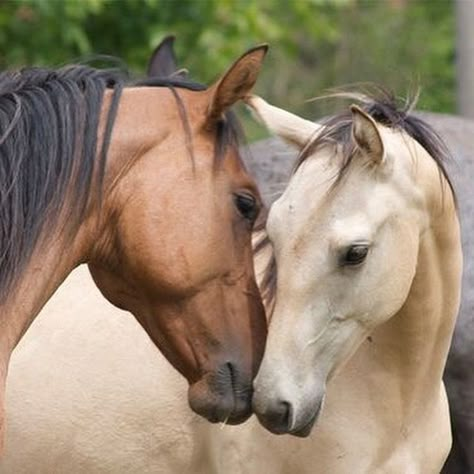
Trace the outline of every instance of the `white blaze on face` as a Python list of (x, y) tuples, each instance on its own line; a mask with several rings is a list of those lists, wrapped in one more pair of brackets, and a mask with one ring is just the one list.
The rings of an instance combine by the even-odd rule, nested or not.
[[(254, 406), (263, 423), (271, 426), (272, 421), (262, 420), (275, 400), (285, 401), (291, 408), (287, 431), (296, 430), (320, 408), (327, 380), (356, 349), (373, 328), (385, 321), (398, 311), (406, 298), (415, 272), (422, 211), (413, 177), (413, 158), (396, 140), (392, 131), (380, 128), (358, 108), (353, 113), (353, 138), (359, 149), (344, 178), (334, 186), (340, 167), (340, 157), (334, 156), (337, 150), (333, 145), (322, 148), (300, 166), (280, 199), (273, 205), (268, 219), (267, 230), (274, 249), (278, 272), (275, 310), (272, 316), (264, 358), (255, 383)], [(397, 147), (390, 146), (396, 141)], [(273, 124), (271, 129), (279, 128)]]

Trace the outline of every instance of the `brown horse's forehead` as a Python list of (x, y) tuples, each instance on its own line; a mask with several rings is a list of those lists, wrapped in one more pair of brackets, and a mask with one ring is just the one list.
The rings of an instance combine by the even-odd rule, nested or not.
[[(205, 121), (207, 113), (209, 108), (210, 98), (209, 90), (196, 91), (183, 88), (175, 88), (174, 91), (181, 102), (185, 112), (192, 126), (196, 124), (202, 125)], [(175, 104), (178, 108), (178, 104), (175, 98)]]
[[(153, 125), (163, 127), (163, 121), (180, 121), (183, 114), (185, 115), (192, 130), (197, 126), (201, 127), (205, 119), (206, 115), (208, 100), (206, 93), (208, 91), (195, 91), (174, 87), (127, 87), (122, 94), (120, 105), (120, 117), (129, 117), (136, 122), (139, 119), (142, 126), (145, 123), (151, 126)], [(108, 111), (108, 107), (113, 93), (107, 89), (104, 99), (104, 107), (103, 116)], [(139, 110), (140, 116), (136, 117)], [(182, 124), (179, 129), (182, 130)]]
[(221, 166), (233, 173), (235, 177), (236, 185), (247, 189), (260, 199), (260, 193), (255, 179), (247, 169), (244, 163), (239, 149), (235, 146), (229, 148), (225, 156), (220, 159), (223, 161)]
[[(210, 98), (211, 90), (195, 91), (182, 88), (152, 87), (145, 88), (128, 89), (122, 100), (124, 108), (129, 107), (135, 111), (138, 103), (143, 105), (139, 109), (143, 111), (142, 117), (147, 118), (146, 123), (150, 129), (150, 136), (159, 136), (155, 132), (156, 127), (162, 128), (163, 124), (162, 120), (156, 120), (155, 116), (167, 121), (173, 120), (172, 130), (179, 131), (176, 135), (176, 139), (186, 133), (186, 127), (191, 135), (190, 143), (195, 164), (198, 168), (214, 170), (231, 178), (234, 186), (247, 189), (260, 198), (258, 188), (252, 176), (248, 173), (241, 156), (237, 143), (228, 143), (223, 148), (223, 153), (220, 157), (215, 148), (217, 138), (218, 124), (206, 124)], [(215, 161), (213, 166), (209, 167), (209, 159)], [(129, 114), (136, 120), (136, 112)], [(145, 126), (142, 119), (141, 128)]]

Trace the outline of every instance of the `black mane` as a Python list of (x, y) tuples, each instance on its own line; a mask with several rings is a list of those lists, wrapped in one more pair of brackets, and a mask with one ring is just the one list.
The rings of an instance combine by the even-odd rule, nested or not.
[[(447, 181), (455, 199), (456, 198), (454, 188), (446, 169), (445, 163), (449, 161), (452, 157), (445, 143), (433, 128), (424, 121), (411, 113), (415, 106), (417, 97), (407, 100), (401, 105), (394, 94), (380, 87), (373, 86), (371, 91), (362, 94), (349, 92), (334, 93), (335, 97), (347, 98), (360, 102), (361, 108), (377, 122), (389, 128), (400, 130), (405, 132), (423, 147), (436, 163), (441, 174)], [(297, 159), (295, 170), (320, 147), (329, 143), (336, 143), (341, 145), (343, 150), (343, 162), (337, 181), (339, 181), (348, 169), (354, 155), (354, 145), (351, 138), (352, 114), (349, 109), (322, 122), (323, 128), (304, 148)]]
[[(168, 87), (174, 94), (183, 124), (185, 139), (192, 158), (192, 140), (186, 110), (175, 89), (183, 88), (195, 91), (204, 90), (205, 86), (194, 82), (177, 79), (151, 78), (134, 82), (128, 80), (126, 72), (115, 69), (96, 69), (82, 64), (58, 69), (28, 68), (18, 71), (0, 73), (0, 302), (5, 300), (6, 295), (15, 283), (31, 257), (39, 241), (49, 229), (57, 223), (61, 212), (68, 212), (67, 221), (75, 224), (77, 228), (92, 197), (100, 198), (109, 144), (122, 90), (128, 86), (145, 86)], [(226, 146), (238, 142), (232, 116), (228, 115), (229, 120), (223, 120), (216, 130), (216, 156), (222, 156)], [(104, 94), (107, 89), (113, 90), (111, 104), (107, 114), (103, 138), (99, 144), (97, 131)], [(76, 203), (74, 209), (62, 209), (67, 194), (69, 202)]]

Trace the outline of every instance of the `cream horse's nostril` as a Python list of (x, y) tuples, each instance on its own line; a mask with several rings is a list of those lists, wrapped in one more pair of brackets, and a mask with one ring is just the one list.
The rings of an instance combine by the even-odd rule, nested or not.
[(290, 432), (294, 423), (294, 412), (292, 404), (288, 401), (278, 399), (263, 406), (260, 404), (254, 409), (259, 420), (267, 429), (276, 434), (281, 434)]
[(288, 426), (288, 432), (292, 431), (292, 430), (294, 426), (295, 420), (293, 407), (291, 403), (287, 401), (283, 401), (279, 403), (281, 403), (286, 411), (285, 417), (287, 428)]

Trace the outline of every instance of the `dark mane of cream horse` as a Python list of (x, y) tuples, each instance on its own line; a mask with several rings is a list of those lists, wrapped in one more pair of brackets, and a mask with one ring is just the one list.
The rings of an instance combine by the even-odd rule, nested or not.
[(193, 409), (210, 420), (238, 423), (250, 416), (251, 383), (262, 355), (266, 331), (265, 319), (254, 276), (252, 260), (251, 230), (260, 208), (259, 192), (240, 159), (233, 119), (228, 109), (252, 89), (267, 49), (266, 45), (248, 51), (210, 88), (177, 78), (148, 80), (129, 83), (117, 71), (103, 71), (84, 66), (71, 66), (56, 70), (32, 68), (0, 74), (0, 247), (1, 251), (0, 292), (1, 323), (0, 340), (1, 406), (10, 354), (43, 305), (71, 271), (81, 263), (88, 263), (97, 286), (112, 303), (133, 313), (153, 341), (190, 383), (189, 400)]

